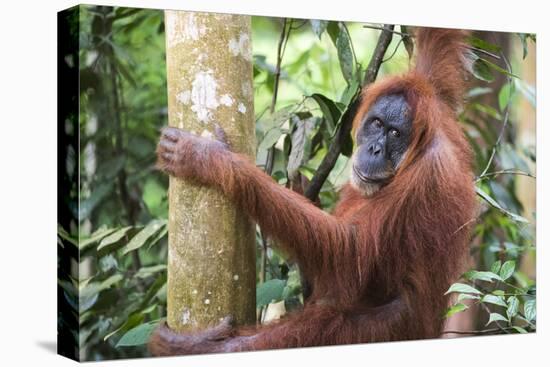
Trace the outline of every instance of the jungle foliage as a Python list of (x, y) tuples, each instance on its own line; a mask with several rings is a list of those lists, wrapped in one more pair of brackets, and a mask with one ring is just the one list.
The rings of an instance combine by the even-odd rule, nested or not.
[[(167, 106), (163, 11), (95, 6), (81, 6), (78, 19), (78, 66), (80, 77), (79, 151), (68, 156), (66, 166), (78, 167), (79, 184), (78, 189), (79, 205), (72, 207), (73, 225), (58, 228), (58, 246), (78, 249), (79, 278), (74, 278), (68, 270), (60, 270), (58, 282), (79, 326), (80, 333), (74, 336), (84, 359), (91, 360), (146, 356), (144, 344), (153, 328), (166, 314), (167, 198), (167, 178), (154, 169), (155, 149), (161, 127), (167, 125)], [(520, 51), (514, 52), (491, 40), (490, 34), (475, 33), (471, 38), (472, 87), (460, 119), (475, 153), (476, 186), (482, 208), (472, 236), (472, 268), (448, 290), (457, 295), (445, 318), (479, 304), (479, 334), (522, 333), (536, 330), (536, 292), (534, 271), (535, 241), (534, 212), (525, 212), (518, 195), (519, 176), (532, 176), (523, 190), (534, 190), (535, 147), (522, 144), (517, 138), (517, 120), (520, 101), (535, 105), (534, 88), (519, 78), (517, 71), (522, 69), (529, 44), (536, 41), (534, 35), (510, 34), (505, 42), (517, 40)], [(365, 79), (365, 73), (382, 26), (343, 22), (253, 17), (253, 35), (257, 161), (279, 184), (303, 192), (309, 180), (313, 180)], [(292, 310), (303, 302), (299, 270), (257, 230), (257, 305), (260, 322), (266, 318), (266, 308)], [(400, 72), (408, 67), (415, 44), (407, 26), (395, 26), (392, 41), (383, 59), (379, 76)], [(338, 196), (338, 188), (347, 180), (352, 141), (350, 135), (342, 141), (341, 151), (319, 193), (319, 206), (330, 211)], [(67, 315), (59, 314), (59, 322), (62, 326)]]

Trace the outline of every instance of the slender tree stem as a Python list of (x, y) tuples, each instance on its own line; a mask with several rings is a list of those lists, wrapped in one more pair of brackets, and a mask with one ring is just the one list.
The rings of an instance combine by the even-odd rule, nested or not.
[[(281, 33), (278, 44), (277, 51), (277, 57), (274, 84), (273, 93), (270, 107), (269, 110), (272, 115), (275, 111), (278, 94), (282, 61), (287, 42), (292, 28), (292, 21), (291, 21), (287, 31), (287, 23), (288, 19), (284, 17)], [(268, 240), (263, 233), (261, 233), (262, 241), (262, 246), (260, 258), (260, 263), (259, 284), (265, 283), (267, 267), (267, 258)], [(270, 176), (272, 172), (274, 159), (274, 149), (272, 146), (267, 152), (266, 162), (264, 171)], [(258, 316), (258, 321), (261, 321), (263, 309)]]
[(286, 47), (286, 41), (290, 32), (290, 28), (287, 33), (287, 18), (284, 18), (283, 25), (277, 49), (277, 59), (275, 72), (274, 87), (270, 109), (270, 113), (274, 113), (278, 94), (280, 76), (281, 72), (281, 65), (284, 51), (283, 46), (284, 44)]
[(501, 175), (518, 175), (530, 177), (536, 179), (536, 176), (528, 172), (521, 171), (517, 170), (498, 170), (500, 171), (489, 172), (476, 178), (475, 182), (478, 182), (491, 177)]
[[(479, 176), (481, 177), (485, 175), (489, 169), (493, 161), (498, 147), (502, 139), (507, 126), (508, 125), (510, 108), (510, 102), (506, 106), (502, 125), (499, 134), (495, 143), (492, 149), (490, 157), (483, 172)], [(506, 66), (507, 71), (510, 75), (507, 75), (508, 83), (510, 87), (510, 94), (512, 94), (512, 84), (513, 86), (512, 78), (510, 74), (512, 74), (512, 69), (506, 57), (502, 51), (499, 52)]]
[[(501, 326), (499, 323), (499, 321), (495, 321), (496, 326), (497, 324), (498, 329), (502, 331), (507, 334), (509, 334), (506, 327)], [(481, 305), (489, 315), (490, 313), (491, 315), (491, 311), (488, 306), (484, 303), (480, 303)]]
[(379, 71), (380, 67), (383, 62), (383, 58), (392, 40), (394, 31), (394, 25), (387, 24), (383, 26), (382, 32), (381, 32), (375, 49), (366, 71), (365, 76), (363, 83), (363, 86), (367, 86), (375, 81)]
[(501, 57), (497, 55), (482, 49), (471, 46), (467, 47), (472, 50), (486, 55), (492, 57), (496, 59), (501, 59)]
[[(387, 30), (386, 25), (382, 26), (374, 25), (363, 25), (363, 28), (373, 29), (376, 30), (380, 30), (384, 31)], [(414, 37), (414, 34), (412, 34), (396, 31), (392, 29), (390, 32), (397, 35), (409, 37)]]
[[(451, 334), (470, 335), (483, 335), (487, 334), (498, 333), (502, 331), (503, 330), (498, 328), (494, 328), (492, 329), (481, 330), (461, 331), (457, 331), (453, 330), (445, 331), (441, 334)], [(503, 328), (506, 329), (510, 329), (508, 328)]]

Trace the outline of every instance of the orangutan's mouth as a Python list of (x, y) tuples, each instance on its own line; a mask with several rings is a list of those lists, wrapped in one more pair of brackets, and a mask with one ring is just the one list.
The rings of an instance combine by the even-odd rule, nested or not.
[(354, 164), (352, 167), (355, 174), (359, 179), (365, 183), (372, 184), (382, 184), (388, 181), (392, 176), (391, 174), (387, 176), (383, 177), (374, 177), (376, 178), (367, 177), (359, 171), (360, 170)]

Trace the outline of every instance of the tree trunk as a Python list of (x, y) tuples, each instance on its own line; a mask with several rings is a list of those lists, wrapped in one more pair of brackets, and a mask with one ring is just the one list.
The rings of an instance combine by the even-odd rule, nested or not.
[[(192, 330), (214, 325), (227, 315), (233, 315), (237, 324), (254, 323), (255, 317), (255, 228), (252, 222), (224, 196), (214, 189), (195, 186), (171, 176), (169, 188), (169, 231), (167, 321), (170, 328), (177, 330)], [(249, 16), (244, 16), (176, 11), (165, 11), (168, 94), (169, 124), (211, 138), (214, 124), (219, 124), (225, 131), (233, 150), (253, 157), (255, 152), (251, 39), (251, 21)]]

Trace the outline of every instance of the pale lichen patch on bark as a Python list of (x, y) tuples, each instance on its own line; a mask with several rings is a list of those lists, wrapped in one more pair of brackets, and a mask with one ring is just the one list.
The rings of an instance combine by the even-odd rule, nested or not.
[(246, 113), (246, 107), (243, 103), (239, 103), (238, 106), (238, 111), (243, 114)]
[(185, 307), (182, 313), (181, 323), (184, 325), (190, 324), (189, 323), (191, 318), (191, 314), (189, 308)]
[(217, 108), (219, 105), (217, 98), (217, 92), (218, 84), (213, 75), (213, 70), (208, 70), (206, 71), (201, 71), (196, 74), (192, 84), (191, 98), (192, 104), (191, 110), (196, 114), (198, 120), (202, 122), (209, 122), (212, 117), (212, 110)]
[(189, 40), (197, 40), (206, 33), (206, 29), (205, 25), (201, 23), (201, 18), (197, 17), (195, 13), (189, 12), (185, 13), (182, 18), (174, 11), (167, 11), (165, 14), (165, 21), (167, 38), (171, 40), (171, 45), (174, 46)]
[(237, 38), (233, 38), (229, 41), (228, 45), (229, 49), (233, 56), (242, 56), (246, 60), (252, 60), (252, 53), (249, 34), (245, 33), (241, 33)]
[(220, 103), (225, 106), (229, 107), (233, 105), (234, 101), (232, 97), (229, 94), (225, 94), (220, 97)]
[(176, 99), (177, 101), (186, 105), (187, 105), (190, 103), (191, 97), (191, 91), (187, 90), (181, 92), (176, 95)]

